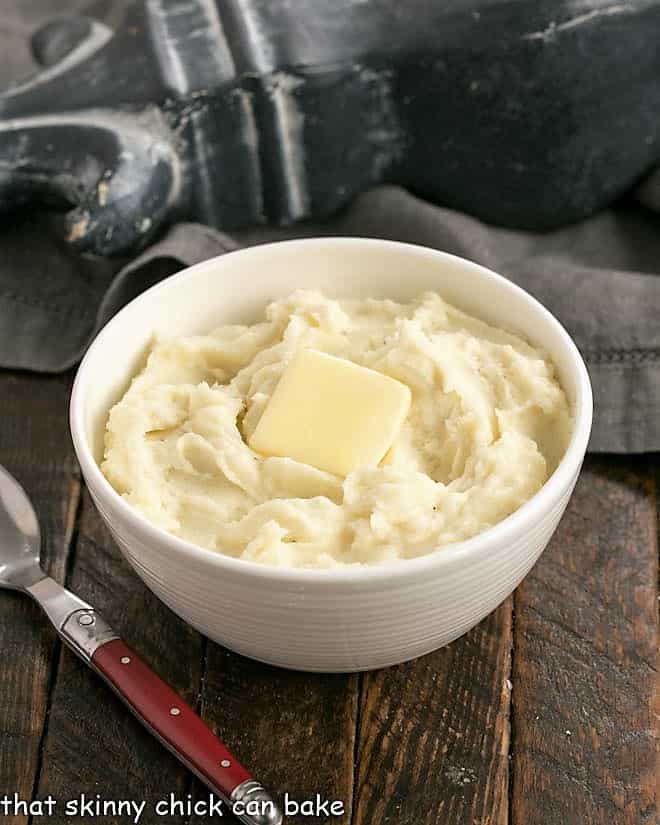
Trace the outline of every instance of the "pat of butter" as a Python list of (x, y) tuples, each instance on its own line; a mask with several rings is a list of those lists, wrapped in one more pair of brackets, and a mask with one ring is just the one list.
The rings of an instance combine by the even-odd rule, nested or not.
[(297, 353), (283, 373), (249, 441), (250, 449), (271, 456), (289, 457), (295, 460), (344, 477), (360, 466), (378, 464), (392, 445), (410, 409), (411, 393), (409, 388), (397, 380), (349, 361), (311, 349), (304, 349)]

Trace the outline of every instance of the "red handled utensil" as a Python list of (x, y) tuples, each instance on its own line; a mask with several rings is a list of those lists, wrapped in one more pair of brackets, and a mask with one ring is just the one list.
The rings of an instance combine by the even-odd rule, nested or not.
[(194, 711), (133, 651), (117, 636), (106, 622), (93, 608), (46, 575), (40, 566), (40, 530), (35, 512), (24, 490), (4, 468), (0, 465), (0, 588), (13, 589), (29, 594), (42, 608), (65, 643), (84, 661), (104, 679), (141, 722), (184, 764), (218, 795), (245, 825), (281, 825), (282, 814), (271, 796), (236, 759)]

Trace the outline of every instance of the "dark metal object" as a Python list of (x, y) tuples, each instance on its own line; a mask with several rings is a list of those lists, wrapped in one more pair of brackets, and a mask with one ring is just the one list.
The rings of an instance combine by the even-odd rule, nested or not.
[(230, 229), (261, 221), (286, 222), (331, 213), (368, 186), (385, 181), (402, 184), (432, 200), (499, 224), (531, 228), (548, 228), (583, 217), (619, 196), (660, 157), (660, 51), (660, 1), (529, 0), (335, 0), (331, 3), (300, 4), (282, 0), (140, 0), (131, 5), (116, 32), (85, 18), (64, 18), (45, 27), (33, 39), (33, 52), (45, 68), (31, 80), (0, 95), (0, 208), (39, 201), (64, 210), (65, 237), (80, 249), (111, 255), (145, 243), (164, 221), (185, 217)]

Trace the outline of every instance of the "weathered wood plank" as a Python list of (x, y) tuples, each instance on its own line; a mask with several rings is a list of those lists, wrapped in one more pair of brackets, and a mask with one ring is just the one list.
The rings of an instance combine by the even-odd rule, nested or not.
[[(140, 825), (164, 822), (154, 811), (155, 802), (172, 794), (184, 800), (191, 785), (191, 775), (141, 726), (102, 681), (65, 649), (56, 678), (38, 791), (40, 799), (50, 793), (63, 803), (68, 799), (78, 799), (82, 793), (94, 797), (99, 793), (104, 800), (131, 800), (148, 802)], [(190, 703), (195, 704), (201, 685), (202, 638), (173, 614), (148, 591), (123, 560), (85, 491), (69, 585), (74, 591), (94, 605), (131, 646)], [(52, 825), (74, 821), (61, 806), (49, 821)], [(97, 820), (109, 825), (131, 821), (125, 816), (106, 815)], [(184, 823), (188, 818), (184, 815), (167, 818), (167, 822)]]
[[(417, 662), (363, 676), (359, 704), (358, 740), (354, 741), (358, 705), (356, 676), (314, 676), (269, 669), (210, 644), (202, 682), (203, 641), (152, 597), (124, 564), (89, 501), (85, 498), (69, 584), (96, 604), (133, 645), (193, 703), (200, 701), (203, 715), (265, 784), (296, 799), (323, 798), (353, 802), (355, 823), (444, 823), (504, 825), (507, 821), (509, 679), (512, 613), (510, 600), (462, 640)], [(604, 823), (646, 825), (656, 820), (653, 702), (657, 636), (657, 531), (653, 460), (591, 459), (553, 544), (515, 596), (512, 825)], [(99, 681), (65, 651), (55, 681), (37, 796), (52, 792), (60, 800), (86, 793), (109, 799), (155, 800), (172, 792), (183, 799), (192, 787), (190, 775), (149, 736)], [(79, 498), (79, 481), (65, 418), (70, 379), (4, 374), (0, 378), (0, 461), (22, 481), (34, 501), (44, 529), (44, 563), (62, 581)], [(39, 747), (48, 705), (56, 638), (35, 607), (18, 595), (0, 595), (0, 648), (2, 652), (0, 790), (30, 798), (40, 763)], [(200, 824), (205, 818), (181, 816), (168, 821)], [(141, 823), (163, 822), (148, 809)], [(126, 822), (126, 817), (104, 817), (103, 823)], [(358, 755), (353, 794), (353, 745)], [(194, 798), (204, 798), (207, 793), (195, 785)], [(24, 817), (3, 821), (25, 825)], [(315, 821), (294, 816), (289, 823)]]
[[(80, 492), (79, 475), (69, 438), (66, 413), (71, 377), (42, 378), (26, 374), (1, 373), (0, 378), (0, 462), (21, 482), (34, 504), (41, 524), (42, 536), (42, 557), (45, 568), (59, 581), (63, 581)], [(55, 637), (37, 607), (24, 596), (4, 591), (0, 595), (0, 656), (2, 660), (0, 686), (1, 745), (0, 750), (0, 792), (18, 795), (30, 801), (38, 771), (40, 745), (47, 712), (53, 667), (58, 648)], [(9, 825), (24, 825), (28, 817), (13, 816), (2, 819)]]
[(512, 630), (512, 598), (507, 601), (469, 633), (447, 647), (411, 663), (365, 675), (361, 697), (355, 817), (355, 825), (507, 825), (510, 682)]
[(569, 508), (550, 547), (516, 594), (513, 692), (514, 745), (512, 825), (650, 825), (657, 822), (656, 721), (652, 714), (653, 693), (658, 684), (655, 670), (657, 643), (657, 546), (655, 494), (651, 461), (604, 458), (588, 460)]
[[(353, 763), (358, 677), (354, 675), (324, 675), (297, 673), (260, 664), (209, 643), (201, 712), (228, 745), (261, 782), (281, 800), (286, 792), (293, 801), (314, 800), (317, 793), (324, 800), (344, 802), (345, 815), (336, 817), (294, 815), (286, 817), (286, 825), (328, 822), (346, 825), (351, 821), (353, 786)], [(190, 825), (202, 825), (209, 820), (197, 816)]]

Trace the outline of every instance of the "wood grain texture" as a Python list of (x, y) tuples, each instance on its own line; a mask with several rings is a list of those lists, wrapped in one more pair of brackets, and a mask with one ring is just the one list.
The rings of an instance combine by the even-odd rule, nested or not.
[[(656, 794), (657, 738), (657, 458), (589, 459), (565, 517), (550, 547), (515, 595), (463, 639), (418, 661), (359, 677), (294, 674), (249, 661), (201, 638), (155, 599), (125, 564), (86, 494), (81, 498), (79, 476), (69, 439), (66, 412), (71, 378), (0, 374), (0, 462), (22, 482), (37, 508), (44, 538), (44, 563), (50, 573), (96, 605), (123, 636), (195, 707), (260, 780), (277, 794), (343, 800), (348, 812), (340, 818), (289, 817), (287, 825), (328, 822), (347, 825), (656, 825), (658, 818)], [(181, 799), (208, 799), (208, 792), (140, 726), (100, 680), (60, 646), (43, 616), (27, 599), (4, 591), (0, 596), (0, 794), (17, 792), (26, 799), (53, 793), (59, 800), (99, 794), (105, 799), (148, 800), (141, 824), (203, 825), (207, 817), (183, 814), (164, 819), (153, 814), (153, 803), (171, 792)], [(127, 823), (128, 816), (75, 819), (59, 811), (50, 825), (78, 822)], [(28, 825), (27, 817), (2, 818), (9, 825)]]
[[(64, 649), (54, 687), (52, 709), (43, 751), (43, 761), (38, 793), (41, 798), (50, 793), (60, 800), (78, 798), (82, 792), (94, 798), (97, 793), (107, 800), (146, 800), (148, 804), (140, 821), (141, 825), (164, 822), (152, 809), (156, 802), (172, 793), (184, 799), (191, 785), (190, 773), (148, 733), (100, 679), (68, 650)], [(74, 559), (68, 585), (78, 594), (97, 608), (119, 634), (190, 704), (196, 704), (201, 682), (202, 638), (173, 614), (149, 592), (125, 563), (85, 491)], [(49, 821), (52, 825), (74, 821), (61, 807)], [(130, 821), (124, 816), (105, 815), (99, 820), (105, 825)], [(185, 815), (168, 818), (167, 822), (180, 823), (188, 821)]]
[(545, 555), (515, 594), (514, 678), (514, 759), (512, 825), (651, 825), (657, 824), (657, 717), (653, 718), (652, 703), (657, 684), (657, 547), (655, 490), (651, 463), (637, 460), (589, 459), (565, 516)]
[[(353, 763), (358, 677), (354, 675), (297, 673), (259, 664), (209, 642), (201, 711), (207, 722), (213, 721), (220, 736), (227, 745), (264, 785), (280, 800), (286, 792), (294, 801), (313, 800), (317, 792), (323, 799), (344, 802), (345, 815), (337, 817), (286, 816), (286, 825), (328, 822), (345, 825), (351, 821), (353, 789)], [(192, 819), (191, 825), (202, 825), (206, 820), (201, 817)]]
[(361, 692), (355, 825), (506, 825), (508, 818), (509, 684), (512, 636), (512, 602), (510, 598), (469, 633), (447, 647), (410, 663), (365, 675)]
[[(70, 377), (38, 378), (25, 374), (2, 373), (0, 377), (0, 463), (19, 480), (32, 500), (40, 521), (42, 533), (42, 558), (44, 566), (60, 583), (64, 578), (80, 491), (79, 473), (70, 443), (66, 414)], [(53, 667), (58, 658), (59, 644), (37, 607), (24, 596), (3, 591), (0, 595), (0, 648), (2, 659), (0, 686), (0, 792), (18, 793), (22, 799), (31, 799), (40, 763), (40, 747), (49, 705)], [(2, 819), (8, 825), (25, 825), (27, 816), (11, 816)]]

